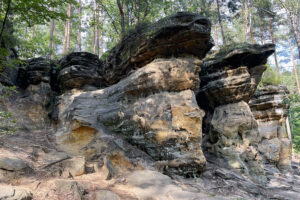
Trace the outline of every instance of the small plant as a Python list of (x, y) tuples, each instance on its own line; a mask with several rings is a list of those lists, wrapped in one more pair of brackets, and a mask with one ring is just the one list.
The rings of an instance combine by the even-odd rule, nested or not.
[(15, 133), (18, 129), (16, 126), (17, 120), (12, 117), (14, 117), (12, 113), (10, 112), (8, 112), (0, 111), (0, 136), (7, 135), (11, 135)]

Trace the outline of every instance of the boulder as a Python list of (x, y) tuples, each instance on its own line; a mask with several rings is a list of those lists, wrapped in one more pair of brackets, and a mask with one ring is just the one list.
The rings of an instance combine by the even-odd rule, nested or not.
[(267, 58), (275, 51), (275, 44), (258, 45), (240, 44), (229, 47), (225, 47), (213, 55), (208, 56), (203, 62), (201, 67), (200, 78), (201, 82), (199, 91), (197, 95), (197, 101), (201, 108), (212, 109), (218, 106), (243, 101), (248, 102), (253, 94), (260, 80), (262, 75), (266, 68), (267, 67), (263, 65), (267, 62)]
[(60, 179), (54, 181), (54, 182), (56, 193), (61, 199), (72, 200), (79, 200), (83, 199), (83, 195), (84, 191), (80, 185), (75, 181), (63, 180), (58, 180)]
[(78, 157), (80, 156), (65, 160), (61, 163), (62, 167), (62, 177), (67, 177), (65, 178), (79, 176), (84, 174), (85, 172), (85, 158), (83, 157)]
[(150, 25), (139, 26), (132, 32), (123, 38), (121, 42), (109, 52), (107, 57), (104, 59), (104, 63), (100, 70), (101, 80), (105, 86), (109, 86), (118, 82), (129, 75), (133, 71), (144, 66), (157, 58), (166, 58), (174, 56), (176, 57), (189, 56), (195, 56), (202, 59), (211, 48), (214, 45), (210, 35), (211, 29), (211, 25), (208, 19), (197, 14), (191, 13), (180, 12), (178, 13), (162, 19), (157, 22)]
[(266, 161), (277, 165), (281, 169), (290, 169), (291, 164), (292, 148), (291, 136), (287, 133), (286, 127), (290, 124), (286, 124), (287, 112), (289, 105), (284, 102), (284, 98), (285, 99), (288, 92), (287, 88), (279, 85), (268, 85), (260, 88), (256, 90), (254, 95), (249, 103), (254, 116), (258, 122), (259, 132), (259, 136), (262, 141), (259, 145), (259, 149), (266, 159)]
[(24, 161), (19, 158), (15, 157), (10, 157), (0, 156), (0, 169), (2, 169), (12, 171), (18, 171), (23, 170), (29, 167)]
[(92, 54), (87, 52), (76, 52), (69, 54), (58, 62), (61, 68), (58, 75), (59, 88), (64, 91), (69, 89), (78, 88), (82, 88), (83, 86), (90, 85), (98, 87), (100, 86), (100, 77), (98, 73), (98, 68), (102, 65), (97, 55)]
[[(200, 61), (195, 58), (176, 58), (171, 59), (158, 59), (141, 68), (119, 83), (101, 90), (86, 92), (75, 91), (71, 96), (67, 94), (61, 96), (59, 107), (59, 112), (60, 126), (57, 133), (57, 141), (61, 144), (62, 148), (71, 143), (81, 143), (80, 149), (89, 144), (97, 134), (102, 134), (103, 130), (102, 126), (109, 130), (122, 135), (130, 142), (138, 146), (145, 151), (154, 159), (158, 161), (164, 161), (166, 169), (170, 170), (180, 174), (189, 174), (198, 173), (204, 170), (205, 164), (205, 159), (201, 149), (202, 131), (201, 126), (204, 113), (197, 105), (193, 90), (199, 82), (198, 76)], [(82, 136), (74, 137), (74, 131)], [(74, 145), (70, 146), (74, 150)]]

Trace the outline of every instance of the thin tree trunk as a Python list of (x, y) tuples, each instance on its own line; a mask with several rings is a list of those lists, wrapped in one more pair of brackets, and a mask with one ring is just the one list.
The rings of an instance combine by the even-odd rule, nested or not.
[(219, 44), (217, 43), (219, 43), (218, 39), (218, 35), (217, 24), (215, 23), (217, 23), (215, 19), (214, 21), (214, 27), (215, 37), (216, 49), (219, 49)]
[(264, 44), (264, 40), (263, 31), (262, 25), (260, 25), (260, 34), (261, 44), (263, 45)]
[(67, 12), (68, 18), (68, 22), (67, 20), (68, 24), (68, 28), (67, 41), (67, 51), (71, 50), (70, 49), (70, 33), (71, 29), (70, 31), (71, 27), (71, 8), (72, 10), (71, 5), (70, 3), (68, 6), (68, 14)]
[(291, 43), (289, 43), (290, 51), (291, 55), (291, 59), (294, 71), (295, 78), (297, 87), (298, 94), (300, 95), (300, 87), (298, 75), (296, 65), (294, 58), (293, 49)]
[(11, 0), (8, 0), (8, 3), (4, 19), (2, 24), (2, 28), (0, 34), (0, 45), (2, 42), (2, 36), (4, 31), (8, 16), (10, 9), (11, 4)]
[(78, 52), (81, 52), (81, 0), (78, 0), (79, 5), (78, 12), (79, 19), (77, 20), (79, 20), (78, 27)]
[(226, 46), (226, 41), (224, 33), (224, 31), (221, 18), (220, 9), (219, 0), (216, 0), (218, 13), (218, 18), (221, 30), (222, 38), (224, 46), (225, 44)]
[[(51, 19), (50, 28), (50, 32), (49, 47), (49, 58), (52, 59), (53, 59), (53, 44), (54, 28), (54, 19)], [(52, 12), (54, 12), (54, 8), (55, 10), (54, 5), (51, 9)], [(51, 1), (54, 3), (54, 0)]]
[(253, 30), (253, 24), (252, 13), (249, 13), (249, 21), (250, 31), (251, 41), (253, 45), (255, 42)]
[(117, 2), (118, 8), (120, 13), (120, 17), (121, 31), (123, 37), (125, 33), (125, 20), (123, 8), (121, 3), (120, 0), (116, 0)]
[(248, 22), (247, 15), (248, 17), (247, 12), (247, 4), (246, 0), (243, 0), (242, 3), (242, 10), (244, 21), (243, 23), (244, 27), (244, 40), (246, 43), (247, 39), (247, 33), (248, 25), (247, 27)]
[(101, 22), (101, 37), (100, 44), (101, 42), (100, 46), (101, 45), (100, 50), (101, 52), (100, 51), (100, 56), (102, 56), (104, 51), (103, 46), (103, 41), (104, 43), (103, 38), (103, 29), (104, 17), (104, 13), (101, 9), (100, 24)]
[[(273, 31), (273, 27), (272, 20), (270, 17), (269, 22), (269, 29), (271, 37), (272, 43), (275, 44), (276, 44), (274, 37)], [(274, 52), (274, 57), (276, 69), (276, 71), (278, 75), (279, 76), (280, 76), (279, 67), (277, 59), (277, 57), (276, 48)]]
[(95, 54), (99, 56), (99, 10), (98, 5), (95, 1), (94, 10), (95, 8), (95, 23), (94, 32), (95, 30), (94, 36), (95, 38), (93, 50), (94, 54)]
[(71, 20), (71, 4), (68, 4), (67, 18), (68, 16), (66, 23), (65, 30), (64, 45), (63, 54), (65, 54), (69, 51), (70, 47), (70, 36)]
[(291, 13), (290, 16), (291, 27), (293, 32), (296, 43), (297, 44), (298, 52), (299, 58), (300, 56), (300, 32), (298, 30), (299, 25), (298, 23), (297, 16), (295, 14)]

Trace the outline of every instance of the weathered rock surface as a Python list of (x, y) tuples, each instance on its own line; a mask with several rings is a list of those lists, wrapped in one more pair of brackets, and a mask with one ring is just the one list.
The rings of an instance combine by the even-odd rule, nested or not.
[(104, 85), (109, 86), (128, 76), (130, 72), (142, 67), (157, 58), (163, 58), (175, 56), (175, 57), (190, 56), (198, 56), (201, 60), (213, 45), (213, 42), (210, 35), (211, 25), (208, 19), (197, 14), (181, 12), (165, 18), (149, 26), (138, 29), (124, 38), (116, 47), (111, 50), (108, 56), (104, 61), (104, 65), (100, 69), (101, 78)]
[[(73, 53), (60, 60), (61, 70), (51, 62), (48, 66), (43, 60), (36, 59), (23, 71), (27, 77), (26, 84), (19, 84), (18, 92), (7, 99), (2, 95), (5, 90), (0, 83), (0, 110), (6, 113), (12, 112), (17, 122), (18, 128), (15, 134), (0, 136), (0, 150), (2, 166), (0, 170), (0, 200), (4, 195), (17, 199), (71, 199), (111, 199), (133, 200), (144, 199), (176, 199), (180, 200), (203, 199), (300, 199), (300, 161), (294, 160), (291, 170), (281, 171), (276, 167), (289, 166), (290, 143), (280, 121), (286, 116), (279, 115), (284, 108), (272, 99), (267, 89), (264, 95), (252, 99), (260, 99), (255, 104), (254, 116), (247, 103), (254, 91), (265, 68), (263, 64), (274, 49), (274, 45), (241, 45), (223, 50), (213, 58), (206, 58), (203, 65), (201, 59), (211, 47), (209, 22), (196, 14), (180, 13), (166, 18), (147, 28), (137, 29), (110, 52), (103, 68), (101, 63), (95, 55), (84, 53)], [(199, 85), (202, 100), (198, 107), (193, 90), (199, 91)], [(261, 122), (268, 123), (266, 128), (262, 128)], [(202, 142), (202, 124), (204, 128), (204, 138)], [(206, 116), (202, 123), (203, 114), (206, 109)], [(97, 87), (110, 86), (101, 90)], [(15, 195), (26, 194), (24, 198)], [(51, 118), (46, 117), (51, 110)], [(59, 97), (55, 92), (62, 92)], [(202, 83), (199, 83), (199, 72)], [(200, 72), (201, 64), (204, 71)]]
[(266, 181), (264, 175), (262, 159), (256, 147), (258, 140), (258, 125), (247, 103), (241, 100), (241, 102), (220, 106), (215, 108), (211, 121), (210, 120), (209, 138), (205, 144), (204, 144), (208, 150), (210, 152), (225, 159), (231, 167), (251, 176), (255, 181), (262, 182)]
[(289, 169), (291, 165), (292, 148), (292, 144), (291, 137), (286, 130), (286, 126), (287, 110), (288, 106), (284, 102), (285, 97), (288, 92), (287, 88), (280, 86), (272, 85), (257, 89), (249, 104), (254, 115), (258, 122), (259, 131), (259, 135), (261, 142), (259, 145), (259, 150), (265, 157), (267, 161), (271, 163), (275, 163), (278, 167), (284, 169), (284, 168)]
[(226, 47), (214, 55), (204, 60), (201, 67), (200, 78), (201, 82), (199, 92), (197, 95), (197, 101), (201, 108), (212, 109), (218, 106), (243, 101), (248, 102), (253, 94), (261, 78), (262, 74), (266, 68), (265, 64), (269, 56), (273, 53), (275, 48), (274, 44), (258, 45), (243, 44), (237, 47)]
[(102, 65), (97, 55), (92, 54), (87, 52), (75, 52), (70, 54), (65, 57), (59, 62), (61, 69), (58, 74), (58, 80), (60, 89), (64, 91), (65, 90), (76, 88), (82, 88), (83, 86), (90, 85), (100, 87), (100, 77), (98, 73), (98, 68)]
[(8, 157), (2, 156), (0, 154), (0, 169), (2, 169), (12, 171), (18, 171), (23, 170), (29, 167), (24, 161), (19, 158)]
[(169, 170), (173, 169), (179, 173), (184, 174), (198, 173), (204, 170), (205, 160), (201, 148), (202, 133), (201, 129), (202, 119), (204, 112), (198, 108), (194, 94), (190, 89), (194, 89), (199, 82), (197, 75), (199, 68), (200, 60), (193, 58), (180, 58), (176, 59), (158, 59), (138, 70), (127, 78), (112, 86), (105, 89), (62, 96), (61, 99), (59, 119), (62, 119), (58, 132), (58, 141), (64, 149), (68, 143), (72, 142), (72, 149), (76, 148), (76, 141), (80, 150), (90, 143), (97, 134), (101, 134), (101, 124), (110, 130), (124, 135), (130, 142), (137, 145), (148, 153), (153, 158), (158, 161), (165, 161), (159, 164), (168, 166)]
[(20, 87), (21, 87), (25, 89), (28, 85), (33, 84), (31, 85), (36, 85), (42, 82), (46, 83), (50, 83), (51, 69), (51, 65), (49, 60), (42, 58), (35, 58), (28, 61), (28, 62), (24, 64), (24, 68), (20, 69), (19, 72), (18, 78)]
[(31, 200), (32, 198), (32, 194), (28, 191), (22, 188), (18, 188), (9, 186), (1, 186), (0, 184), (0, 199), (3, 200)]

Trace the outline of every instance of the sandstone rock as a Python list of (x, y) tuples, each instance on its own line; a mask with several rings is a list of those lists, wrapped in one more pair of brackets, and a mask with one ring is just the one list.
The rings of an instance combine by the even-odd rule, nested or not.
[(3, 200), (31, 200), (32, 198), (32, 194), (26, 190), (21, 188), (18, 188), (10, 186), (0, 186), (0, 199)]
[(18, 171), (23, 170), (27, 168), (28, 168), (28, 166), (24, 161), (19, 158), (15, 157), (10, 157), (0, 156), (0, 169), (2, 169), (12, 171)]
[(93, 85), (99, 87), (100, 85), (100, 78), (97, 70), (100, 67), (101, 63), (97, 55), (92, 54), (87, 52), (75, 52), (68, 55), (62, 59), (59, 63), (61, 67), (58, 76), (59, 86), (61, 90), (66, 90), (76, 88), (81, 88), (86, 85)]
[(48, 60), (44, 58), (35, 58), (30, 60), (26, 63), (24, 68), (19, 70), (19, 74), (18, 76), (20, 88), (21, 87), (25, 89), (28, 85), (32, 84), (34, 85), (38, 84), (42, 82), (49, 83), (50, 81), (50, 77), (51, 67), (50, 60)]
[(108, 190), (99, 190), (101, 191), (96, 191), (95, 194), (95, 200), (120, 200), (120, 197), (116, 194)]
[(167, 176), (155, 171), (145, 170), (140, 170), (134, 172), (127, 177), (127, 183), (131, 186), (130, 190), (140, 199), (166, 200), (170, 199), (179, 200), (203, 199), (213, 199), (217, 200), (226, 199), (228, 198), (222, 198), (216, 195), (212, 196), (204, 193), (199, 192), (195, 192), (185, 191), (180, 187), (178, 185), (174, 184), (171, 178)]
[(132, 33), (127, 36), (114, 48), (110, 51), (108, 57), (104, 59), (104, 64), (100, 71), (102, 82), (107, 86), (111, 85), (128, 76), (131, 71), (144, 66), (157, 58), (164, 58), (174, 56), (179, 57), (177, 56), (191, 55), (196, 56), (202, 59), (212, 46), (213, 42), (210, 36), (211, 25), (208, 19), (197, 14), (187, 13), (182, 12), (170, 16), (158, 21), (158, 22), (142, 28), (140, 27)]
[(253, 94), (261, 78), (262, 74), (266, 68), (265, 64), (268, 58), (274, 51), (275, 47), (273, 44), (259, 45), (241, 44), (240, 46), (226, 47), (214, 55), (205, 59), (201, 67), (200, 78), (201, 82), (199, 92), (197, 95), (197, 101), (201, 108), (213, 108), (222, 105), (243, 101), (248, 102)]
[[(137, 145), (143, 149), (156, 160), (161, 161), (167, 161), (167, 168), (182, 174), (187, 174), (198, 173), (204, 170), (205, 160), (201, 148), (202, 131), (201, 126), (204, 112), (198, 108), (194, 94), (190, 89), (194, 89), (199, 81), (197, 74), (201, 62), (197, 59), (191, 58), (179, 58), (177, 59), (158, 59), (138, 70), (127, 78), (121, 81), (117, 84), (107, 88), (90, 92), (77, 92), (70, 96), (61, 96), (60, 112), (59, 117), (62, 121), (60, 124), (61, 128), (58, 131), (58, 141), (64, 141), (64, 138), (70, 138), (74, 131), (80, 128), (85, 127), (92, 130), (102, 130), (99, 126), (104, 125), (112, 131), (122, 134), (132, 143)], [(88, 140), (79, 148), (82, 148), (93, 140), (95, 134), (89, 138), (87, 132), (82, 132), (82, 136)], [(78, 137), (77, 141), (86, 141), (79, 137)]]
[(291, 139), (288, 134), (286, 130), (286, 115), (288, 107), (284, 102), (285, 97), (288, 92), (287, 88), (281, 86), (270, 85), (257, 89), (249, 104), (253, 113), (254, 117), (257, 119), (259, 128), (259, 134), (260, 138), (265, 139), (259, 145), (260, 152), (264, 155), (268, 162), (276, 164), (279, 168), (284, 169), (290, 169), (291, 161)]
[(54, 184), (55, 184), (56, 189), (56, 193), (58, 194), (60, 198), (68, 200), (81, 200), (83, 195), (83, 190), (79, 185), (78, 183), (74, 181), (62, 180), (55, 180)]
[(231, 167), (242, 170), (246, 174), (251, 175), (253, 179), (256, 179), (256, 181), (260, 181), (264, 176), (262, 161), (255, 146), (258, 141), (258, 126), (256, 121), (252, 114), (250, 109), (247, 103), (241, 101), (241, 102), (220, 106), (215, 108), (210, 124), (209, 134), (210, 138), (210, 144), (206, 144), (209, 151), (226, 159)]
[(62, 169), (63, 167), (62, 177), (67, 177), (65, 178), (79, 176), (84, 174), (85, 172), (85, 158), (83, 157), (74, 157), (74, 158), (66, 160), (62, 162)]

